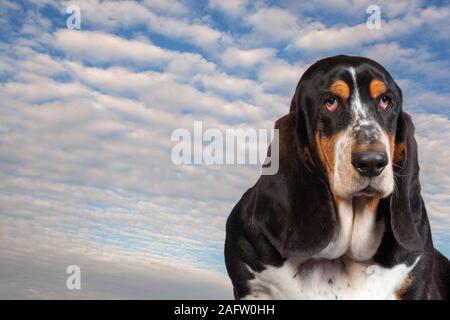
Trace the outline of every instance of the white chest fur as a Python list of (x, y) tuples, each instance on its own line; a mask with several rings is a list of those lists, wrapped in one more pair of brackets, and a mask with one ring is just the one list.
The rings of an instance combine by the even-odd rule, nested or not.
[(381, 267), (373, 262), (372, 258), (380, 244), (384, 229), (383, 221), (376, 222), (376, 205), (366, 199), (361, 198), (353, 200), (343, 200), (339, 202), (338, 211), (338, 231), (335, 238), (328, 246), (314, 257), (306, 259), (287, 259), (281, 267), (268, 266), (265, 270), (259, 273), (251, 271), (256, 277), (249, 282), (251, 293), (245, 299), (394, 299), (396, 290), (400, 289), (408, 275), (417, 262), (410, 266), (399, 264), (390, 269)]
[(401, 264), (389, 269), (377, 265), (372, 262), (355, 262), (346, 257), (334, 260), (321, 259), (317, 260), (311, 259), (305, 262), (292, 260), (288, 260), (279, 268), (268, 266), (262, 273), (254, 273), (255, 277), (249, 283), (252, 293), (244, 299), (342, 299), (346, 300), (353, 299), (395, 299), (395, 292), (400, 289), (409, 273), (415, 265), (408, 266)]

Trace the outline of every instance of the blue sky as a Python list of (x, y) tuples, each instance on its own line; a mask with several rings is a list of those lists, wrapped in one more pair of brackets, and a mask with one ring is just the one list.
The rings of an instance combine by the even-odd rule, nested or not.
[[(375, 59), (388, 69), (403, 89), (406, 110), (414, 116), (419, 146), (422, 188), (432, 226), (436, 246), (450, 257), (450, 175), (448, 171), (450, 122), (449, 62), (450, 6), (444, 1), (358, 1), (356, 5), (351, 0), (311, 1), (162, 1), (0, 1), (0, 176), (0, 297), (74, 298), (87, 297), (133, 298), (178, 297), (232, 298), (223, 262), (224, 224), (230, 211), (243, 192), (255, 182), (259, 174), (258, 168), (246, 166), (174, 166), (170, 159), (172, 131), (178, 128), (192, 129), (194, 121), (202, 120), (206, 128), (271, 128), (275, 120), (288, 111), (290, 98), (301, 74), (315, 60), (337, 54), (363, 55)], [(79, 292), (65, 290), (65, 268), (70, 264), (79, 264), (86, 277), (84, 289)], [(380, 6), (382, 22), (379, 31), (366, 28), (367, 9), (371, 4)], [(68, 30), (66, 9), (72, 3), (81, 8), (81, 30)]]

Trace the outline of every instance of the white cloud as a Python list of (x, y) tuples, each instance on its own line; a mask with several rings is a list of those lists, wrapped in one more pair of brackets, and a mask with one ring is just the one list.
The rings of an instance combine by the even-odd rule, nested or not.
[(19, 75), (24, 82), (11, 82), (3, 84), (0, 91), (7, 97), (33, 103), (42, 103), (50, 100), (57, 99), (61, 101), (66, 101), (72, 99), (89, 97), (91, 93), (88, 89), (77, 83), (60, 83), (49, 78), (28, 73)]
[(139, 68), (150, 67), (166, 67), (167, 71), (183, 78), (189, 78), (196, 74), (210, 73), (216, 70), (216, 65), (213, 63), (204, 59), (201, 55), (197, 54), (163, 49), (145, 40), (127, 39), (101, 32), (58, 30), (54, 36), (54, 47), (64, 51), (68, 57), (77, 58), (92, 63), (124, 63), (131, 64)]
[(262, 93), (257, 83), (253, 81), (248, 79), (244, 79), (231, 76), (224, 73), (208, 75), (196, 75), (194, 79), (195, 82), (200, 82), (207, 90), (211, 90), (223, 94), (228, 94), (232, 95), (236, 97), (242, 97), (246, 95), (251, 95), (256, 93)]
[(441, 114), (449, 116), (448, 107), (448, 102), (450, 98), (450, 94), (446, 92), (436, 92), (426, 88), (422, 83), (417, 83), (411, 81), (403, 91), (404, 99), (404, 105), (407, 110), (418, 113), (422, 113)]
[[(173, 82), (173, 88), (178, 88), (181, 83), (195, 85), (200, 83), (203, 88), (211, 89), (220, 94), (230, 94), (236, 97), (245, 98), (251, 103), (266, 106), (271, 110), (276, 110), (273, 105), (274, 101), (269, 108), (269, 97), (264, 93), (264, 89), (272, 89), (268, 85), (235, 76), (231, 76), (221, 71), (219, 66), (197, 54), (163, 49), (147, 41), (132, 39), (125, 39), (100, 32), (58, 30), (54, 36), (54, 47), (64, 51), (67, 57), (79, 59), (89, 63), (125, 63), (136, 68), (149, 67), (163, 69), (165, 76), (160, 77), (164, 83)], [(82, 80), (95, 85), (104, 89), (115, 83), (114, 87), (122, 93), (136, 92), (149, 93), (148, 89), (154, 81), (150, 81), (149, 77), (159, 73), (149, 73), (144, 77), (136, 73), (133, 81), (129, 78), (131, 74), (122, 74), (111, 77), (107, 73), (102, 77), (109, 85), (104, 82), (94, 82), (103, 71), (92, 67), (85, 77), (80, 75)], [(268, 65), (272, 63), (276, 50), (272, 48), (261, 48), (246, 50), (231, 48), (223, 53), (220, 57), (229, 68), (243, 67), (248, 68), (263, 64)], [(79, 74), (80, 68), (73, 64), (66, 63), (70, 73)], [(200, 99), (185, 94), (182, 99), (188, 98), (189, 104)], [(192, 92), (197, 92), (197, 90), (187, 85), (181, 87)], [(28, 52), (28, 56), (36, 61), (38, 55)], [(226, 105), (225, 100), (216, 100), (217, 105)], [(57, 70), (58, 63), (53, 61), (54, 66), (50, 70)], [(206, 109), (217, 111), (222, 109), (209, 107)], [(177, 99), (172, 94), (168, 93), (169, 99)], [(177, 109), (185, 106), (179, 101)], [(157, 94), (165, 92), (167, 90), (156, 90)], [(94, 50), (93, 44), (99, 47), (99, 50)], [(298, 75), (303, 71), (297, 69)], [(242, 113), (237, 111), (236, 116)], [(284, 110), (284, 105), (279, 107)], [(203, 104), (194, 102), (200, 106)], [(281, 74), (277, 79), (281, 79)]]
[(19, 10), (20, 8), (20, 6), (16, 3), (12, 2), (14, 1), (5, 0), (4, 2), (3, 0), (1, 4), (0, 2), (0, 8), (3, 10)]
[[(90, 29), (100, 29), (114, 31), (121, 28), (126, 28), (136, 26), (141, 26), (146, 28), (150, 31), (164, 36), (173, 39), (194, 45), (206, 50), (215, 51), (231, 39), (225, 34), (196, 19), (191, 19), (187, 14), (186, 7), (180, 2), (149, 1), (146, 3), (141, 3), (133, 1), (115, 1), (107, 2), (95, 0), (81, 0), (76, 3), (82, 8), (82, 30), (85, 30), (88, 25)], [(47, 4), (55, 6), (63, 12), (73, 2), (65, 0), (56, 4), (52, 2)], [(167, 15), (160, 14), (165, 12)]]
[[(348, 0), (324, 1), (319, 0), (313, 2), (289, 3), (290, 10), (274, 6), (268, 7), (261, 7), (246, 18), (246, 22), (252, 27), (254, 34), (242, 36), (244, 42), (261, 44), (268, 43), (285, 43), (289, 47), (314, 52), (339, 50), (351, 48), (387, 39), (393, 39), (412, 33), (420, 27), (426, 27), (441, 33), (446, 33), (442, 29), (442, 25), (450, 14), (448, 8), (440, 8), (432, 7), (421, 9), (419, 1), (411, 3), (403, 1), (393, 3), (388, 1), (362, 2), (355, 3)], [(319, 19), (313, 19), (305, 14), (309, 13), (314, 16), (324, 12), (341, 16), (366, 17), (357, 24), (352, 25), (347, 22), (331, 25)], [(365, 19), (369, 16), (366, 12), (367, 6), (376, 4), (381, 7), (382, 20), (381, 29), (371, 30), (367, 28)]]
[(180, 15), (184, 15), (188, 13), (188, 9), (185, 4), (179, 1), (175, 0), (170, 1), (160, 0), (144, 0), (143, 5), (155, 11), (156, 12), (164, 14), (176, 15), (176, 16)]
[(293, 95), (296, 86), (301, 76), (308, 66), (304, 65), (292, 65), (284, 60), (278, 59), (278, 60), (268, 63), (261, 67), (258, 73), (258, 78), (262, 83), (263, 86), (268, 89), (279, 92), (283, 92), (287, 95)]
[(177, 83), (174, 79), (167, 75), (155, 72), (133, 73), (121, 68), (100, 69), (98, 68), (86, 68), (76, 64), (71, 64), (71, 68), (80, 79), (89, 84), (102, 90), (121, 95), (125, 95), (130, 94), (136, 97), (146, 104), (150, 108), (157, 108), (160, 106), (166, 106), (173, 112), (181, 112), (186, 109), (200, 117), (204, 117), (210, 115), (221, 116), (224, 120), (229, 119), (240, 119), (243, 121), (255, 122), (261, 119), (262, 111), (254, 106), (236, 101), (231, 102), (219, 96), (206, 92), (202, 92), (189, 85)]
[(300, 26), (297, 17), (292, 13), (287, 10), (277, 7), (263, 7), (260, 8), (245, 19), (248, 24), (253, 28), (254, 32), (261, 34), (261, 36), (265, 37), (264, 40), (269, 43), (292, 39), (300, 30)]
[(413, 118), (416, 128), (416, 135), (418, 143), (419, 153), (419, 160), (421, 167), (420, 173), (422, 192), (431, 222), (433, 230), (441, 235), (448, 235), (448, 227), (450, 224), (450, 217), (448, 213), (450, 210), (450, 173), (446, 170), (441, 169), (447, 167), (450, 156), (450, 148), (447, 142), (450, 132), (450, 121), (447, 116), (419, 114), (415, 114)]
[(429, 80), (436, 81), (441, 81), (448, 78), (448, 72), (449, 64), (447, 61), (438, 59), (435, 55), (424, 48), (408, 48), (402, 47), (397, 43), (391, 42), (389, 43), (383, 43), (364, 48), (362, 52), (363, 55), (373, 59), (390, 69), (399, 68), (403, 74), (419, 74)]
[(431, 26), (440, 26), (442, 22), (446, 20), (450, 14), (449, 9), (445, 8), (442, 10), (432, 7), (417, 12), (413, 12), (401, 17), (382, 22), (380, 29), (368, 29), (365, 22), (355, 25), (333, 26), (329, 27), (320, 23), (314, 26), (309, 25), (306, 30), (302, 30), (296, 37), (294, 41), (293, 46), (300, 49), (312, 51), (322, 51), (349, 48), (388, 39), (397, 38), (407, 34), (411, 34), (420, 27)]
[(258, 64), (261, 64), (274, 57), (276, 53), (276, 49), (272, 48), (260, 48), (245, 50), (240, 49), (236, 48), (228, 48), (222, 53), (220, 57), (223, 64), (229, 67), (251, 67)]
[(230, 0), (226, 1), (216, 0), (209, 0), (209, 4), (211, 8), (216, 9), (222, 11), (228, 15), (233, 16), (240, 16), (244, 14), (249, 1), (245, 0)]
[(80, 31), (61, 29), (54, 34), (55, 48), (65, 50), (69, 55), (81, 56), (88, 59), (93, 62), (103, 62), (107, 61), (116, 62), (134, 61), (138, 63), (152, 62), (156, 64), (167, 61), (170, 57), (168, 57), (167, 51), (155, 46), (148, 42), (133, 40), (127, 40), (120, 37), (100, 32)]
[[(173, 39), (184, 41), (208, 50), (216, 50), (220, 45), (221, 41), (227, 41), (227, 36), (221, 32), (203, 23), (195, 22), (187, 17), (175, 17), (159, 14), (158, 11), (177, 11), (181, 14), (182, 9), (176, 9), (176, 5), (163, 4), (162, 2), (157, 2), (147, 3), (147, 7), (137, 2), (129, 1), (100, 2), (96, 0), (90, 1), (78, 1), (78, 5), (83, 8), (83, 21), (98, 28), (114, 30), (121, 27), (142, 26), (146, 27), (151, 31)], [(59, 7), (66, 8), (70, 1), (65, 1)]]
[[(189, 264), (185, 264), (167, 259), (163, 260), (134, 252), (128, 255), (110, 245), (99, 247), (88, 241), (82, 242), (58, 235), (58, 241), (51, 240), (51, 235), (46, 235), (39, 232), (24, 236), (24, 234), (2, 240), (0, 247), (0, 296), (4, 299), (162, 299), (233, 299), (231, 283), (224, 274), (216, 272), (194, 268)], [(68, 266), (75, 264), (81, 268), (81, 290), (67, 290), (66, 285), (67, 276), (66, 271)], [(15, 229), (19, 228), (25, 232), (35, 231), (35, 227), (32, 223), (23, 221), (17, 222)], [(34, 242), (33, 250), (28, 249), (31, 237)], [(9, 232), (10, 225), (3, 226), (3, 231)]]
[(400, 0), (396, 1), (382, 0), (362, 0), (358, 1), (348, 0), (314, 0), (312, 1), (287, 1), (288, 5), (293, 11), (301, 13), (308, 16), (313, 16), (316, 14), (331, 14), (337, 16), (343, 16), (347, 18), (359, 19), (363, 16), (367, 17), (366, 12), (367, 8), (371, 5), (376, 5), (380, 7), (382, 17), (388, 17), (390, 18), (402, 15), (409, 12), (414, 12), (419, 8), (423, 1), (419, 0)]

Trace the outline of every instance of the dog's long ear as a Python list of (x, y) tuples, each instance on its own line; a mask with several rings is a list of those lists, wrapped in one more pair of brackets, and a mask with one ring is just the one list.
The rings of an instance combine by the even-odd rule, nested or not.
[[(301, 146), (307, 147), (307, 141), (301, 141), (306, 144), (297, 143), (296, 121), (299, 121), (294, 108), (290, 113), (277, 121), (275, 127), (279, 132), (279, 171), (274, 175), (262, 175), (256, 186), (256, 196), (252, 214), (254, 223), (263, 233), (280, 253), (283, 257), (302, 256), (307, 257), (319, 252), (329, 244), (336, 231), (336, 217), (333, 200), (327, 184), (322, 180), (310, 169), (314, 167), (307, 153), (306, 149), (300, 150)], [(298, 137), (303, 140), (306, 137)]]
[(410, 116), (403, 111), (399, 116), (397, 127), (394, 157), (394, 165), (396, 184), (395, 189), (391, 197), (390, 209), (391, 215), (391, 224), (393, 233), (398, 243), (407, 250), (420, 250), (422, 246), (422, 240), (415, 226), (414, 221), (420, 217), (422, 210), (422, 204), (420, 192), (419, 173), (417, 146), (414, 136), (415, 129)]

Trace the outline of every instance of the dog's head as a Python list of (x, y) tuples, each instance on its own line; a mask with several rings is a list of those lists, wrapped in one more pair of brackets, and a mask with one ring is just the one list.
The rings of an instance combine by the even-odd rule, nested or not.
[[(367, 58), (340, 56), (318, 61), (305, 72), (299, 83), (292, 107), (297, 113), (299, 134), (307, 136), (309, 140), (303, 147), (311, 149), (316, 157), (313, 162), (325, 170), (330, 188), (334, 195), (341, 198), (349, 198), (360, 195), (386, 197), (394, 191), (394, 174), (393, 165), (397, 160), (395, 150), (400, 148), (395, 141), (397, 125), (402, 106), (402, 92), (388, 72), (378, 64)], [(307, 129), (306, 133), (301, 131)]]
[(340, 199), (351, 199), (355, 197), (366, 197), (380, 199), (389, 197), (390, 205), (391, 227), (398, 242), (405, 248), (418, 249), (422, 243), (413, 222), (421, 206), (416, 143), (413, 135), (414, 127), (409, 116), (402, 111), (402, 92), (390, 74), (379, 64), (369, 59), (360, 57), (338, 56), (318, 61), (305, 72), (298, 83), (291, 105), (290, 113), (278, 121), (276, 127), (280, 129), (280, 169), (278, 175), (261, 177), (254, 214), (259, 217), (260, 224), (267, 236), (285, 254), (313, 254), (331, 242), (336, 231), (336, 202)]

